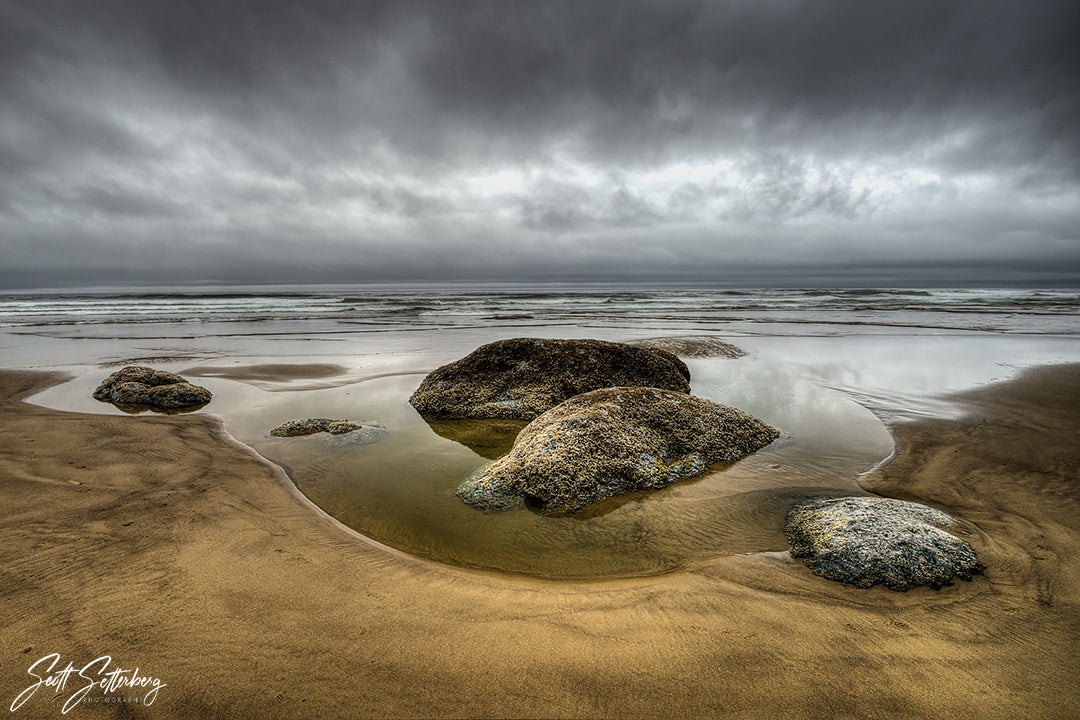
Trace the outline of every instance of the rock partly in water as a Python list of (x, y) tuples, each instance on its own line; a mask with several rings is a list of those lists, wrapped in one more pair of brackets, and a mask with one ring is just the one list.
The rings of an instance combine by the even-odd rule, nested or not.
[(464, 502), (488, 510), (504, 510), (528, 506), (545, 513), (571, 513), (604, 498), (621, 493), (662, 488), (678, 480), (703, 474), (711, 463), (737, 460), (770, 444), (780, 434), (772, 427), (741, 411), (685, 394), (649, 387), (613, 387), (578, 395), (542, 414), (520, 432), (510, 454), (482, 468), (457, 488), (456, 493)]
[(736, 346), (716, 338), (705, 336), (674, 336), (672, 337), (660, 337), (631, 341), (627, 343), (633, 346), (668, 351), (680, 357), (701, 358), (708, 358), (719, 357), (731, 359), (735, 359), (746, 356), (746, 352)]
[(948, 514), (921, 504), (891, 499), (866, 497), (842, 498), (813, 498), (796, 504), (788, 514), (785, 529), (793, 557), (803, 560), (816, 575), (860, 588), (882, 584), (893, 590), (904, 591), (921, 586), (940, 588), (956, 577), (966, 581), (984, 569), (969, 544), (942, 529), (957, 522)]
[(320, 418), (306, 418), (286, 421), (270, 430), (269, 435), (277, 437), (286, 437), (303, 436), (323, 432), (334, 434), (339, 434), (356, 430), (362, 428), (364, 424), (351, 421)]
[(615, 386), (646, 386), (688, 393), (690, 375), (686, 365), (672, 353), (595, 340), (519, 339), (495, 342), (481, 347), (466, 357), (437, 369), (427, 376), (409, 400), (421, 415), (434, 417), (491, 418), (530, 420), (570, 397), (597, 389)]
[(389, 431), (385, 426), (373, 423), (321, 418), (306, 418), (286, 421), (270, 430), (269, 435), (275, 437), (291, 437), (306, 436), (318, 433), (327, 433), (332, 436), (328, 442), (337, 445), (367, 445), (380, 441)]
[(172, 409), (204, 405), (212, 400), (212, 394), (205, 388), (191, 384), (179, 375), (142, 366), (130, 366), (113, 373), (100, 384), (92, 394), (96, 400), (128, 405), (143, 405), (157, 408)]

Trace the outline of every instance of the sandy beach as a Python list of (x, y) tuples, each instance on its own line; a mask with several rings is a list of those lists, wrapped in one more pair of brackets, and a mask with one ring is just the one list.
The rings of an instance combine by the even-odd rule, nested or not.
[(1080, 572), (1074, 562), (1080, 545), (1080, 366), (1039, 369), (963, 395), (967, 418), (898, 424), (896, 458), (864, 479), (868, 491), (925, 502), (963, 519), (974, 529), (968, 538), (988, 568), (985, 575), (938, 590), (857, 590), (818, 578), (782, 552), (727, 556), (690, 570), (637, 579), (565, 583), (466, 570), (417, 559), (364, 539), (323, 514), (298, 492), (283, 472), (233, 440), (210, 415), (125, 417), (64, 412), (27, 404), (22, 398), (63, 380), (60, 373), (0, 372), (0, 492), (2, 496), (2, 694), (8, 704), (41, 680), (14, 715), (54, 718), (86, 682), (73, 675), (61, 691), (28, 671), (33, 664), (57, 652), (55, 672), (71, 661), (76, 670), (100, 656), (162, 684), (150, 705), (146, 687), (109, 694), (128, 702), (93, 702), (99, 691), (85, 695), (69, 716), (144, 717), (908, 717), (1071, 718), (1080, 713)]

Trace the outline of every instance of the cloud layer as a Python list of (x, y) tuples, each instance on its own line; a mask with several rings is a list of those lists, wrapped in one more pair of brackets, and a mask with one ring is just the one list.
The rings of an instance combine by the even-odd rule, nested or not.
[(1080, 56), (1074, 44), (1080, 9), (1071, 2), (800, 2), (788, 0), (569, 2), (218, 2), (0, 3), (0, 285), (112, 282), (295, 282), (412, 279), (644, 279), (797, 284), (1019, 283), (1080, 283)]

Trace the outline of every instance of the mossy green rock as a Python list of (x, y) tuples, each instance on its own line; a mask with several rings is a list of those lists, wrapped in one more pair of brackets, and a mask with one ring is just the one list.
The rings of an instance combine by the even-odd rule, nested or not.
[(174, 409), (204, 405), (212, 400), (212, 394), (205, 388), (191, 384), (179, 375), (142, 366), (128, 366), (108, 376), (93, 392), (93, 396), (96, 400), (126, 405), (142, 405), (165, 409)]
[(662, 488), (680, 479), (704, 474), (711, 463), (737, 460), (768, 445), (780, 435), (774, 428), (742, 411), (681, 393), (650, 387), (611, 387), (578, 395), (543, 413), (522, 430), (508, 455), (483, 467), (457, 488), (456, 493), (464, 502), (488, 510), (503, 510), (529, 506), (546, 513), (572, 513), (603, 498), (622, 493)]
[(685, 364), (670, 352), (588, 339), (565, 340), (517, 338), (495, 342), (481, 347), (466, 357), (437, 369), (428, 375), (410, 398), (410, 402), (424, 417), (491, 418), (530, 420), (570, 397), (597, 389), (616, 386), (647, 386), (688, 393), (690, 374)]
[(791, 546), (791, 557), (803, 560), (815, 575), (865, 589), (880, 584), (894, 590), (904, 591), (921, 586), (940, 587), (951, 582), (954, 577), (967, 580), (984, 569), (970, 545), (941, 528), (956, 526), (956, 521), (946, 513), (917, 503), (875, 497), (848, 497), (844, 498), (814, 498), (796, 504), (787, 516), (785, 532)]
[(322, 432), (326, 432), (335, 435), (358, 430), (364, 427), (363, 423), (345, 420), (340, 420), (321, 418), (306, 418), (286, 421), (270, 430), (269, 435), (277, 437), (286, 437), (303, 436)]
[(322, 418), (306, 418), (286, 421), (270, 430), (268, 435), (274, 437), (294, 437), (307, 436), (320, 433), (326, 433), (332, 436), (329, 442), (335, 445), (367, 445), (377, 442), (387, 435), (389, 431), (385, 426), (374, 423)]

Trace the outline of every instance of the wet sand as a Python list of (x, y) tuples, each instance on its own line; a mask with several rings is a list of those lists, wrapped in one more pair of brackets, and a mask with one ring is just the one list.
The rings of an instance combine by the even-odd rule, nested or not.
[[(897, 458), (865, 479), (868, 490), (929, 503), (976, 525), (970, 540), (988, 569), (986, 575), (936, 591), (857, 590), (819, 579), (784, 553), (731, 556), (668, 575), (631, 580), (570, 583), (467, 571), (404, 556), (358, 537), (312, 507), (280, 471), (229, 438), (211, 416), (127, 417), (70, 413), (24, 404), (20, 399), (63, 378), (43, 373), (0, 371), (0, 548), (0, 694), (7, 705), (34, 680), (26, 669), (53, 651), (77, 667), (105, 654), (165, 683), (152, 706), (82, 702), (69, 716), (148, 717), (869, 717), (1075, 718), (1080, 714), (1080, 366), (1031, 371), (1018, 380), (965, 395), (971, 417), (897, 425)], [(54, 718), (79, 683), (58, 694), (43, 686), (13, 716)]]
[(259, 381), (279, 382), (300, 379), (320, 379), (333, 377), (344, 373), (347, 368), (336, 364), (323, 363), (319, 364), (255, 364), (232, 367), (228, 366), (196, 366), (184, 369), (181, 373), (186, 376), (207, 377), (216, 377), (246, 381), (252, 380)]

